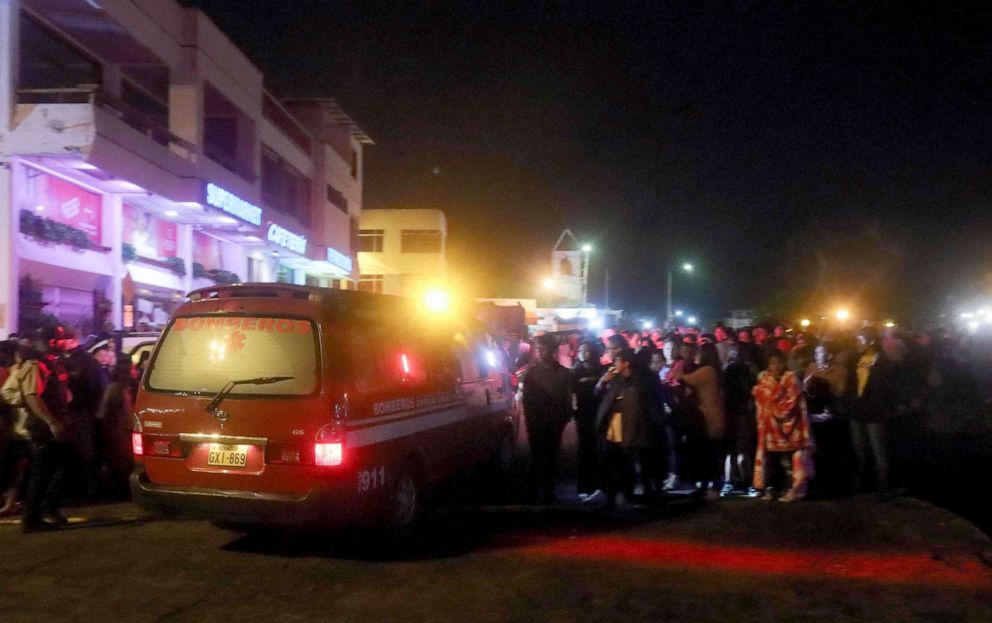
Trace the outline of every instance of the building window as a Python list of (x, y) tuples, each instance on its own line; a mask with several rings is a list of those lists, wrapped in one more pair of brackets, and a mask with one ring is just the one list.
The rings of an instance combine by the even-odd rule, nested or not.
[(309, 223), (310, 194), (311, 180), (284, 161), (271, 150), (263, 146), (261, 164), (261, 180), (262, 200), (264, 205), (284, 214), (294, 217), (305, 225)]
[[(150, 93), (144, 88), (126, 79), (121, 80), (121, 101), (131, 108), (130, 114), (126, 114), (122, 118), (125, 122), (141, 132), (152, 130), (150, 134), (153, 140), (164, 145), (168, 145), (169, 114), (167, 100), (163, 100)], [(168, 75), (166, 71), (166, 84), (168, 84)], [(166, 91), (165, 96), (169, 96)]]
[(337, 279), (333, 279), (332, 281), (331, 279), (330, 287), (333, 289), (341, 289), (341, 280)]
[(358, 161), (358, 155), (357, 151), (353, 150), (351, 152), (350, 167), (351, 171), (350, 172), (352, 178), (357, 179), (359, 166)]
[[(22, 11), (20, 17), (20, 49), (18, 102), (23, 103), (61, 102), (70, 103), (77, 100), (67, 99), (59, 100), (54, 97), (71, 97), (72, 92), (53, 93), (48, 90), (75, 89), (82, 87), (98, 88), (102, 83), (102, 72), (99, 64), (56, 33), (45, 27)], [(85, 91), (78, 95), (84, 103), (89, 96)]]
[(286, 265), (280, 263), (277, 267), (277, 272), (276, 281), (279, 283), (286, 283), (290, 284), (294, 283), (294, 270)]
[(441, 253), (441, 232), (437, 230), (401, 230), (401, 253)]
[(560, 271), (563, 276), (572, 276), (573, 272), (572, 264), (567, 258), (563, 258), (560, 264)]
[(330, 203), (346, 214), (348, 213), (348, 202), (342, 193), (332, 186), (328, 184), (326, 188), (326, 198), (328, 203)]
[(383, 290), (383, 275), (370, 275), (361, 275), (358, 284), (357, 290), (372, 293), (381, 294)]
[(263, 93), (262, 109), (264, 118), (274, 125), (305, 153), (310, 156), (312, 149), (312, 140), (309, 134), (304, 130), (296, 119), (288, 112), (268, 93)]
[(358, 250), (361, 252), (383, 252), (384, 230), (378, 229), (370, 230), (359, 230), (358, 237)]
[(242, 177), (250, 180), (254, 180), (254, 123), (252, 119), (209, 84), (204, 85), (203, 103), (204, 111), (204, 126), (203, 131), (204, 151), (209, 158)]

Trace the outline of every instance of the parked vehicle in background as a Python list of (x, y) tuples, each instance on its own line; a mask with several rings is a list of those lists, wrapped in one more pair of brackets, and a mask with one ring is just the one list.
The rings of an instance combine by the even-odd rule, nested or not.
[(121, 352), (125, 353), (131, 360), (133, 365), (138, 365), (143, 352), (151, 353), (160, 335), (158, 332), (135, 332), (133, 333), (122, 333), (116, 334), (110, 338), (98, 341), (88, 348), (88, 352), (93, 353), (109, 345), (114, 345)]

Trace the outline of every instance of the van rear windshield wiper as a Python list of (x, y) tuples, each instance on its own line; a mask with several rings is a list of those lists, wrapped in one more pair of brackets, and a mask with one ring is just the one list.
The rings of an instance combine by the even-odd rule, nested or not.
[(273, 376), (269, 377), (261, 377), (249, 379), (235, 380), (228, 382), (218, 394), (205, 406), (205, 410), (209, 413), (214, 414), (222, 401), (231, 393), (236, 386), (243, 385), (263, 385), (276, 383), (295, 379), (295, 376)]

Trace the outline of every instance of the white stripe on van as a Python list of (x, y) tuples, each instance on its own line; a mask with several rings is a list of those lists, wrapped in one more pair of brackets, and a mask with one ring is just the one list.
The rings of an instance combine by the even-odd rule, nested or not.
[(397, 422), (384, 424), (347, 432), (345, 441), (347, 447), (361, 447), (410, 435), (456, 422), (467, 418), (465, 408), (458, 407), (426, 414), (419, 417), (414, 417)]
[(464, 404), (464, 400), (453, 400), (446, 404), (421, 407), (387, 415), (353, 420), (348, 422), (348, 427), (363, 427), (370, 425), (385, 423), (396, 420), (409, 418), (416, 415), (437, 412), (439, 408), (460, 406)]

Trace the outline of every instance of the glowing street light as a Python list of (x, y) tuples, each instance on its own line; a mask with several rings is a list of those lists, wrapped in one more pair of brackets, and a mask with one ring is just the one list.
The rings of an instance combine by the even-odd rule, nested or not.
[(581, 248), (582, 252), (588, 254), (592, 252), (593, 248), (591, 244), (583, 244)]
[(836, 311), (836, 317), (840, 322), (846, 321), (849, 317), (849, 311), (843, 308)]
[(809, 327), (811, 323), (809, 319), (805, 318), (804, 318), (800, 320), (800, 326), (805, 329)]
[(689, 316), (687, 319), (688, 324), (691, 325), (695, 325), (697, 321), (696, 317), (694, 316)]
[(681, 310), (675, 310), (674, 314), (675, 315), (673, 316), (680, 317), (683, 315), (683, 311)]
[(545, 278), (542, 282), (543, 287), (548, 290), (553, 290), (556, 288), (557, 284), (556, 280), (549, 278)]
[(694, 268), (693, 264), (686, 262), (688, 263), (683, 263), (682, 268), (683, 271), (691, 273), (694, 269)]
[(648, 320), (644, 320), (643, 322), (642, 320), (642, 328), (646, 330), (650, 330), (653, 329), (653, 324), (652, 322)]

